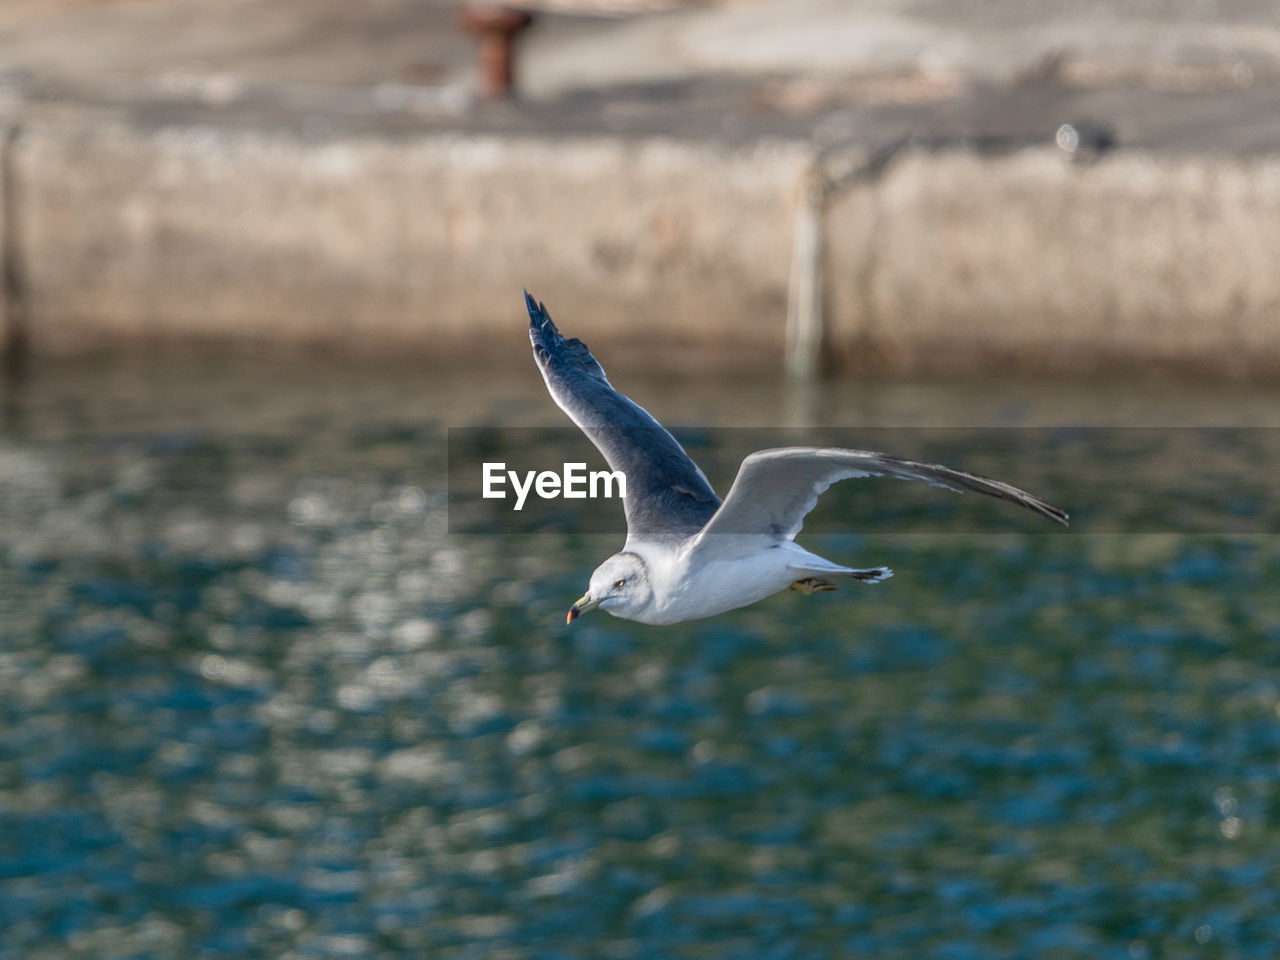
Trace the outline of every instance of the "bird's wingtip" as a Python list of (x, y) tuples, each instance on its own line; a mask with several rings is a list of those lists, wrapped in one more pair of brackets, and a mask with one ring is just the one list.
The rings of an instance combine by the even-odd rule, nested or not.
[(538, 301), (525, 289), (523, 292), (526, 306), (530, 319), (531, 326), (535, 328), (548, 327), (554, 332), (555, 328), (547, 311), (544, 303)]

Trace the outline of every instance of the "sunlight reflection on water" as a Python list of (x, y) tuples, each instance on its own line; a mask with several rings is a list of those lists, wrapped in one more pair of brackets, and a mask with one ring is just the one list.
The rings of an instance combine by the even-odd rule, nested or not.
[[(0, 957), (911, 957), (1274, 957), (1280, 947), (1280, 835), (1280, 547), (1273, 537), (835, 537), (832, 552), (899, 568), (889, 585), (808, 599), (788, 594), (714, 620), (658, 630), (593, 615), (566, 629), (562, 613), (614, 539), (563, 534), (449, 538), (444, 531), (442, 440), (457, 390), (407, 375), (329, 376), (217, 368), (162, 373), (116, 391), (114, 373), (39, 380), (10, 403), (0, 458)], [(1074, 410), (1114, 413), (1103, 388), (892, 386), (909, 421), (1041, 422)], [(1187, 408), (1269, 411), (1266, 394), (1222, 399), (1169, 388)], [(837, 387), (818, 406), (830, 423), (867, 414), (869, 395)], [(470, 420), (514, 404), (502, 391), (468, 398)], [(513, 394), (557, 418), (534, 375)], [(641, 382), (633, 390), (674, 405), (690, 399)], [(701, 396), (709, 419), (733, 405)], [(771, 417), (769, 386), (755, 414)]]

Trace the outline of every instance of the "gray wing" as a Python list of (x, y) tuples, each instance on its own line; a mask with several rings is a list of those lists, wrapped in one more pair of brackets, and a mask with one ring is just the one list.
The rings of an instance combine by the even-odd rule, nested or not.
[(920, 481), (957, 492), (968, 490), (1010, 501), (1065, 526), (1069, 516), (1060, 509), (1020, 489), (1000, 481), (956, 470), (942, 465), (911, 460), (877, 452), (826, 448), (796, 448), (758, 450), (745, 458), (722, 505), (702, 531), (707, 534), (760, 534), (791, 540), (802, 528), (804, 518), (815, 506), (819, 496), (835, 482), (851, 478), (881, 476)]
[(704, 475), (675, 439), (649, 413), (613, 388), (607, 380), (604, 370), (582, 341), (562, 337), (543, 306), (525, 292), (525, 299), (530, 318), (530, 338), (535, 359), (554, 401), (597, 447), (612, 469), (624, 472), (626, 479), (625, 510), (629, 534), (692, 534), (703, 526), (721, 503)]

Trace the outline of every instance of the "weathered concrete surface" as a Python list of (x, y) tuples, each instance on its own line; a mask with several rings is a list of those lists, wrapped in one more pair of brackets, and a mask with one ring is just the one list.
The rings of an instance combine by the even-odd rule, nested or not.
[[(519, 310), (516, 292), (524, 285), (615, 343), (727, 350), (729, 365), (774, 356), (781, 347), (794, 190), (809, 156), (803, 145), (779, 143), (742, 148), (652, 140), (515, 138), (461, 133), (321, 140), (257, 130), (46, 123), (24, 129), (13, 156), (33, 347), (44, 352), (74, 351), (115, 338), (229, 337), (329, 344), (458, 348)], [(1070, 367), (1139, 356), (1232, 371), (1275, 362), (1280, 297), (1280, 162), (1115, 155), (1088, 165), (1067, 164), (1057, 150), (1041, 149), (993, 158), (951, 151), (908, 154), (879, 179), (835, 199), (828, 215), (831, 344), (840, 365), (967, 366), (1020, 357), (1038, 365)]]
[[(583, 337), (650, 366), (780, 367), (797, 190), (814, 156), (857, 156), (910, 133), (918, 140), (879, 175), (837, 192), (825, 208), (827, 337), (837, 368), (895, 370), (1011, 366), (1079, 370), (1138, 361), (1248, 375), (1280, 371), (1280, 128), (1280, 19), (1271, 3), (1243, 0), (1222, 7), (1169, 0), (1132, 8), (1091, 2), (956, 4), (939, 0), (741, 0), (618, 23), (548, 16), (528, 38), (524, 104), (480, 105), (469, 99), (469, 42), (452, 32), (452, 0), (300, 0), (230, 5), (218, 0), (121, 0), (0, 7), (0, 71), (19, 94), (8, 127), (18, 133), (5, 163), (13, 201), (0, 221), (12, 303), (36, 351), (67, 354), (137, 340), (306, 343), (452, 359), (484, 339), (487, 351), (521, 353), (518, 289), (527, 286)], [(1084, 120), (1106, 130), (1111, 143), (1093, 162), (1073, 163), (1051, 143), (1059, 124)]]
[[(595, 338), (649, 352), (652, 363), (667, 363), (685, 348), (732, 368), (774, 363), (782, 346), (795, 191), (811, 154), (803, 144), (779, 142), (742, 147), (652, 139), (515, 137), (445, 131), (400, 138), (342, 137), (326, 140), (261, 130), (98, 123), (45, 123), (24, 128), (11, 156), (30, 342), (41, 353), (77, 352), (124, 337), (160, 340), (189, 337), (317, 344), (375, 351), (404, 347), (452, 354), (508, 326), (526, 286)], [(827, 217), (829, 344), (838, 368), (963, 369), (1010, 363), (1075, 371), (1139, 358), (1222, 372), (1259, 372), (1280, 361), (1280, 161), (1264, 158), (1231, 160), (1116, 153), (1082, 166), (1047, 148), (992, 157), (961, 151), (909, 152), (880, 177), (834, 198)], [(518, 351), (520, 340), (493, 337)]]
[(1086, 370), (1140, 360), (1227, 374), (1280, 369), (1280, 204), (1280, 158), (1235, 159), (1116, 153), (1084, 166), (1065, 162), (1058, 151), (1046, 148), (993, 157), (951, 152), (909, 155), (880, 181), (835, 201), (830, 211), (832, 339), (841, 366), (969, 368), (1016, 362), (1020, 366)]
[(759, 357), (780, 343), (789, 257), (790, 187), (806, 159), (796, 144), (763, 144), (739, 150), (656, 140), (514, 138), (451, 132), (391, 139), (343, 137), (324, 141), (256, 130), (47, 124), (24, 129), (15, 157), (34, 348), (46, 352), (72, 352), (120, 335), (150, 338), (229, 337), (327, 344), (456, 348), (519, 318), (522, 286), (617, 342), (645, 346), (660, 342)]

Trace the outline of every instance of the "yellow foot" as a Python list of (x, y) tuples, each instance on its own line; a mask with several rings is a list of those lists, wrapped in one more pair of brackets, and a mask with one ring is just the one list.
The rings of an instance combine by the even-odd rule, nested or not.
[(831, 582), (812, 577), (793, 582), (789, 587), (790, 590), (795, 590), (801, 592), (807, 596), (820, 592), (828, 592), (837, 590), (836, 585)]

